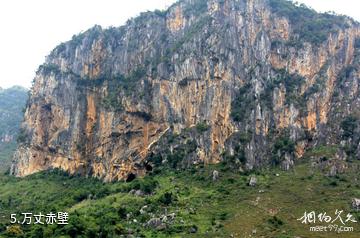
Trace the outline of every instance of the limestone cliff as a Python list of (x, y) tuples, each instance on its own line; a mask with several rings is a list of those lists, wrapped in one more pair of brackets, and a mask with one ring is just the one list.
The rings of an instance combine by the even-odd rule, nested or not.
[(99, 177), (107, 181), (125, 179), (144, 174), (155, 166), (168, 163), (176, 167), (202, 163), (215, 163), (225, 160), (234, 161), (240, 169), (252, 169), (273, 164), (289, 169), (296, 159), (302, 158), (306, 153), (316, 158), (320, 150), (326, 148), (332, 152), (320, 158), (333, 174), (346, 169), (346, 160), (360, 157), (359, 119), (360, 115), (360, 25), (349, 18), (327, 14), (319, 14), (303, 6), (296, 6), (284, 0), (182, 0), (165, 11), (148, 12), (128, 21), (125, 26), (103, 30), (97, 26), (56, 47), (39, 69), (35, 78), (25, 115), (24, 130), (27, 136), (15, 154), (11, 173), (17, 176), (24, 176), (47, 169), (60, 168), (74, 174)]

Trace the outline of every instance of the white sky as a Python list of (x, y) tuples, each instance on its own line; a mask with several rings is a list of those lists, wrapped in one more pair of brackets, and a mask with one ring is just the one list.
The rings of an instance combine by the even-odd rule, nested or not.
[[(0, 87), (6, 88), (15, 85), (21, 85), (27, 87), (31, 87), (31, 82), (39, 65), (43, 63), (47, 54), (56, 46), (60, 43), (69, 40), (73, 35), (85, 30), (97, 24), (103, 27), (123, 25), (129, 17), (133, 17), (146, 10), (163, 9), (177, 0), (2, 0), (0, 3), (0, 27), (1, 31), (0, 42)], [(297, 0), (319, 11), (334, 11), (338, 13), (348, 15), (359, 21), (360, 21), (360, 0)]]

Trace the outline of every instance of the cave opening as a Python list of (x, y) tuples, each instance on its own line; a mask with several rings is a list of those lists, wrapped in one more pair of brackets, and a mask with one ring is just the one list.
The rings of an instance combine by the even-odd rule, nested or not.
[(136, 175), (132, 173), (130, 173), (127, 178), (126, 181), (126, 182), (130, 182), (134, 180), (136, 177)]

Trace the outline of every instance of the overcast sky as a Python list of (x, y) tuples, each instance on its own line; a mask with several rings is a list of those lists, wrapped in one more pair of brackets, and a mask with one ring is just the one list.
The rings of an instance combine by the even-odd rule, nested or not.
[[(27, 87), (31, 87), (31, 82), (39, 65), (43, 63), (47, 54), (56, 46), (60, 43), (69, 40), (73, 35), (85, 30), (97, 24), (103, 27), (123, 25), (129, 17), (133, 17), (146, 10), (163, 9), (176, 1), (173, 0), (74, 0), (4, 0), (0, 2), (0, 27), (1, 31), (0, 44), (0, 63), (1, 67), (0, 80), (0, 87), (6, 88), (15, 85), (21, 85)], [(334, 11), (338, 13), (349, 15), (360, 22), (360, 0), (296, 0), (306, 4), (319, 11)]]

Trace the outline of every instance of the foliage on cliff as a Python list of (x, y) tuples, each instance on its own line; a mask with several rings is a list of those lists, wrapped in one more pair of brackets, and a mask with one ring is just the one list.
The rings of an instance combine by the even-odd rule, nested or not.
[(338, 32), (338, 30), (348, 27), (345, 16), (336, 15), (333, 13), (324, 13), (320, 14), (303, 4), (295, 5), (292, 1), (282, 0), (270, 0), (270, 5), (275, 13), (281, 16), (288, 18), (292, 24), (293, 29), (295, 36), (291, 39), (289, 43), (297, 46), (301, 47), (303, 42), (308, 42), (313, 44), (318, 45), (322, 43), (327, 40), (329, 34)]

